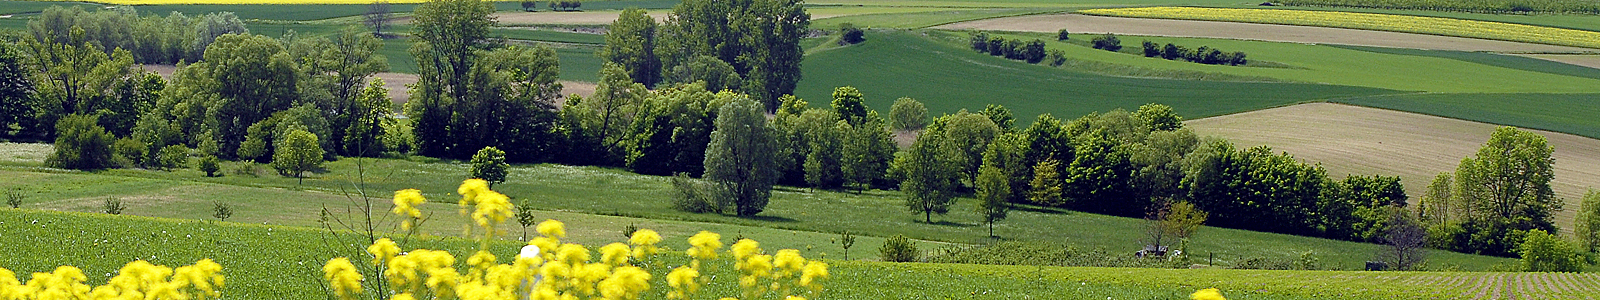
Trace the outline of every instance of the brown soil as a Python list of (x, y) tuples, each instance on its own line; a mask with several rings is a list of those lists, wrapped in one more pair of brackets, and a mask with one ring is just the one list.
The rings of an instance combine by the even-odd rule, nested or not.
[(1593, 68), (1600, 68), (1600, 55), (1571, 55), (1549, 54), (1530, 54), (1522, 56), (1553, 61), (1563, 63)]
[(1108, 33), (1134, 35), (1214, 38), (1321, 44), (1333, 44), (1441, 50), (1509, 52), (1563, 53), (1593, 51), (1592, 49), (1490, 40), (1393, 32), (1317, 27), (1226, 22), (1109, 17), (1074, 14), (1046, 14), (981, 20), (957, 23), (935, 27), (939, 29), (974, 29), (1008, 31), (1055, 32), (1063, 28), (1075, 33)]
[[(1453, 171), (1461, 159), (1475, 154), (1498, 126), (1494, 125), (1411, 113), (1337, 104), (1313, 103), (1189, 121), (1187, 125), (1201, 135), (1224, 137), (1240, 148), (1267, 145), (1276, 151), (1287, 152), (1304, 161), (1322, 164), (1333, 177), (1349, 174), (1377, 174), (1400, 177), (1412, 201), (1417, 201), (1437, 173)], [(1555, 177), (1551, 184), (1557, 196), (1566, 200), (1568, 207), (1573, 207), (1590, 187), (1600, 188), (1600, 140), (1562, 133), (1534, 131), (1545, 136), (1555, 150)], [(1556, 213), (1556, 224), (1568, 232), (1573, 228), (1575, 208)]]

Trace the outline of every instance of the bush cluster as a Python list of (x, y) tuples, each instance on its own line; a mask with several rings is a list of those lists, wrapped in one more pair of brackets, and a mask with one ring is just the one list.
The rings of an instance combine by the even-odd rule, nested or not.
[(1121, 50), (1122, 46), (1120, 43), (1120, 39), (1113, 34), (1109, 33), (1104, 34), (1104, 35), (1096, 37), (1091, 40), (1092, 48), (1116, 52)]
[(1142, 45), (1143, 55), (1147, 57), (1158, 57), (1169, 60), (1175, 60), (1180, 59), (1191, 62), (1205, 64), (1239, 66), (1247, 63), (1246, 54), (1242, 52), (1225, 52), (1218, 49), (1202, 46), (1192, 50), (1182, 46), (1178, 46), (1170, 43), (1162, 45), (1149, 41), (1144, 41)]
[(1111, 253), (1101, 249), (1083, 250), (1065, 243), (1043, 242), (1004, 241), (981, 246), (957, 247), (939, 249), (928, 255), (925, 261), (935, 263), (945, 263), (1003, 265), (1053, 266), (1076, 267), (1127, 267), (1150, 268), (1187, 268), (1190, 264), (1184, 261), (1153, 258), (1147, 259), (1136, 257), (1128, 253)]
[(575, 0), (556, 0), (554, 1), (549, 1), (548, 5), (550, 9), (560, 11), (574, 11), (581, 7), (581, 1)]
[[(1006, 39), (998, 37), (991, 37), (986, 33), (978, 32), (971, 35), (971, 45), (974, 50), (996, 56), (1001, 56), (1008, 59), (1021, 60), (1036, 64), (1042, 61), (1059, 50), (1046, 51), (1044, 40), (1035, 39), (1027, 42), (1015, 39)], [(1056, 56), (1065, 56), (1062, 54)]]

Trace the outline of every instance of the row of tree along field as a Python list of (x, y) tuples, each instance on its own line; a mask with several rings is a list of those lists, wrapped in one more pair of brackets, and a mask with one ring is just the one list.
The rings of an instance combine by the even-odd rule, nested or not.
[[(927, 110), (910, 98), (895, 102), (886, 120), (864, 104), (865, 95), (850, 87), (836, 88), (826, 109), (789, 95), (798, 79), (799, 38), (809, 19), (797, 2), (766, 0), (738, 3), (691, 0), (678, 6), (667, 23), (659, 26), (640, 10), (627, 10), (608, 33), (604, 68), (594, 96), (560, 99), (559, 64), (551, 48), (501, 45), (488, 40), (492, 6), (476, 0), (442, 0), (420, 5), (414, 13), (412, 51), (422, 71), (404, 111), (415, 126), (394, 120), (381, 82), (366, 79), (387, 66), (374, 52), (382, 43), (368, 32), (353, 29), (328, 38), (272, 38), (246, 34), (223, 34), (207, 46), (201, 60), (181, 66), (171, 81), (134, 71), (130, 53), (86, 41), (81, 25), (67, 27), (69, 39), (59, 41), (46, 25), (0, 51), (0, 84), (8, 114), (5, 135), (56, 140), (57, 153), (48, 160), (51, 166), (84, 169), (115, 167), (169, 168), (186, 166), (189, 156), (199, 156), (200, 168), (214, 174), (219, 159), (271, 162), (282, 174), (300, 177), (328, 158), (408, 153), (465, 160), (489, 146), (504, 151), (505, 160), (624, 167), (643, 174), (682, 175), (676, 201), (683, 210), (759, 215), (776, 183), (828, 189), (900, 189), (907, 208), (931, 223), (935, 215), (948, 212), (955, 196), (975, 195), (989, 224), (1003, 220), (1012, 203), (1027, 203), (1139, 218), (1181, 203), (1211, 214), (1209, 225), (1376, 243), (1402, 218), (1434, 219), (1430, 239), (1441, 248), (1511, 257), (1532, 231), (1556, 232), (1549, 213), (1562, 205), (1549, 194), (1549, 146), (1538, 135), (1505, 128), (1475, 157), (1464, 160), (1449, 200), (1424, 201), (1452, 212), (1447, 218), (1426, 210), (1408, 210), (1399, 178), (1382, 176), (1329, 177), (1322, 168), (1263, 147), (1238, 149), (1226, 141), (1195, 136), (1167, 106), (1151, 104), (1132, 112), (1115, 111), (1063, 121), (1046, 113), (1026, 128), (1015, 128), (1015, 119), (1005, 107), (991, 105), (976, 113), (964, 111), (928, 120)], [(895, 148), (890, 130), (919, 133), (908, 149)], [(705, 11), (744, 10), (731, 21)]]

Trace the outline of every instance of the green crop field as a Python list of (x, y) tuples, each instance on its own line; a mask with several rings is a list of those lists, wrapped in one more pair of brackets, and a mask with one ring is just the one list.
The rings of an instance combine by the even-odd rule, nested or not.
[[(860, 195), (780, 187), (766, 211), (754, 218), (686, 213), (671, 209), (668, 197), (670, 186), (666, 178), (598, 168), (549, 165), (513, 167), (507, 182), (495, 188), (517, 199), (531, 199), (540, 210), (566, 212), (558, 215), (585, 218), (576, 214), (594, 214), (629, 217), (634, 219), (599, 219), (585, 223), (606, 224), (596, 236), (620, 238), (619, 230), (629, 222), (683, 221), (748, 226), (752, 236), (783, 236), (779, 229), (800, 231), (793, 239), (796, 247), (811, 246), (823, 252), (835, 249), (825, 243), (835, 232), (848, 231), (865, 236), (887, 237), (900, 233), (918, 239), (976, 245), (990, 241), (983, 219), (973, 211), (974, 200), (961, 198), (948, 215), (935, 217), (935, 224), (922, 223), (920, 216), (906, 211), (899, 192), (873, 191)], [(39, 164), (39, 150), (24, 144), (1, 144), (24, 158), (7, 161), (17, 171), (0, 171), (4, 177), (30, 179), (0, 184), (0, 189), (20, 188), (31, 193), (25, 207), (97, 212), (104, 195), (118, 195), (150, 206), (131, 206), (130, 213), (179, 218), (207, 219), (212, 201), (238, 201), (242, 208), (262, 215), (246, 217), (275, 224), (311, 225), (321, 205), (339, 205), (357, 180), (357, 159), (346, 159), (326, 164), (328, 172), (312, 176), (299, 186), (295, 179), (273, 175), (207, 178), (197, 171), (106, 170), (93, 174), (29, 172), (26, 166)], [(1144, 225), (1142, 220), (1032, 207), (1014, 211), (1009, 218), (996, 224), (996, 234), (1006, 239), (1028, 241), (1065, 241), (1085, 249), (1103, 249), (1113, 253), (1138, 251), (1138, 233)], [(1250, 258), (1289, 259), (1310, 251), (1329, 266), (1354, 270), (1380, 248), (1376, 245), (1208, 227), (1195, 237), (1190, 250), (1197, 255), (1215, 255), (1219, 266)], [(371, 170), (368, 188), (375, 197), (387, 198), (393, 190), (419, 188), (449, 218), (458, 196), (453, 194), (467, 168), (461, 163), (378, 159), (362, 161), (362, 167)], [(1481, 270), (1514, 262), (1508, 259), (1440, 252), (1432, 257), (1437, 266), (1456, 266), (1468, 270)], [(438, 226), (444, 235), (459, 227), (458, 222)], [(318, 192), (310, 194), (284, 194), (280, 189)], [(674, 228), (695, 228), (680, 223), (664, 222)], [(288, 202), (270, 199), (305, 198)]]
[(1600, 94), (1428, 94), (1361, 97), (1338, 100), (1334, 102), (1398, 110), (1488, 123), (1508, 125), (1568, 133), (1600, 139), (1600, 119), (1595, 118), (1600, 112), (1595, 103), (1600, 100)]
[(1301, 102), (1400, 93), (1393, 90), (1359, 87), (1307, 84), (1218, 82), (1114, 77), (1028, 64), (978, 53), (965, 47), (966, 35), (936, 32), (872, 31), (863, 44), (815, 53), (808, 56), (803, 66), (804, 76), (795, 94), (815, 105), (826, 105), (834, 87), (850, 85), (859, 88), (866, 96), (869, 107), (886, 111), (892, 101), (901, 97), (912, 97), (927, 104), (931, 114), (952, 113), (960, 109), (981, 110), (986, 103), (1004, 104), (1024, 125), (1039, 114), (1050, 113), (1058, 117), (1073, 118), (1092, 112), (1135, 108), (1146, 103), (1161, 103), (1171, 106), (1184, 117), (1195, 118), (1240, 112)]
[(923, 28), (959, 22), (993, 18), (1067, 11), (1064, 9), (958, 9), (921, 12), (887, 13), (879, 13), (852, 15), (819, 19), (813, 21), (812, 28), (837, 29), (841, 23), (849, 23), (862, 28)]

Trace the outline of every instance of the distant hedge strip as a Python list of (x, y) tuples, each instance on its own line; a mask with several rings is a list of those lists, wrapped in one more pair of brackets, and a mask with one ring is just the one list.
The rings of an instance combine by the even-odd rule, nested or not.
[(1079, 11), (1083, 14), (1124, 17), (1200, 20), (1312, 26), (1403, 32), (1487, 39), (1591, 48), (1600, 48), (1600, 32), (1556, 28), (1518, 24), (1443, 18), (1364, 13), (1266, 9), (1243, 9), (1176, 7), (1149, 7), (1147, 8), (1095, 9)]
[(1600, 2), (1588, 0), (1429, 0), (1279, 0), (1278, 4), (1293, 6), (1317, 6), (1423, 10), (1501, 14), (1508, 13), (1562, 13), (1585, 14), (1600, 14)]

